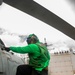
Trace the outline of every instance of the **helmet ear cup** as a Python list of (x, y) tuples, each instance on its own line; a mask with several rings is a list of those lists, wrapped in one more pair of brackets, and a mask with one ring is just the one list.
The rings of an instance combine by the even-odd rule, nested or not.
[(28, 37), (26, 41), (28, 45), (29, 44), (31, 43), (31, 37)]

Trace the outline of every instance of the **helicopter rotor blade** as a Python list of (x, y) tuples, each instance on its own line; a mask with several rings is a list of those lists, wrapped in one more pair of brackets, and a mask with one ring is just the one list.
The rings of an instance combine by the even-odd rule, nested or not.
[(10, 5), (26, 13), (42, 21), (55, 28), (59, 30), (60, 31), (73, 39), (75, 39), (75, 28), (71, 25), (56, 15), (50, 11), (48, 10), (44, 7), (37, 3), (32, 0), (3, 0), (6, 4)]

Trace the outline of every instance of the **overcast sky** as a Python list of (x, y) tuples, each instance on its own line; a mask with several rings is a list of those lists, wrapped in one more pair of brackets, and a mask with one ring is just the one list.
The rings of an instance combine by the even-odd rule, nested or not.
[[(45, 23), (25, 13), (4, 3), (3, 3), (1, 7), (0, 5), (0, 27), (1, 27), (10, 31), (11, 32), (20, 34), (24, 34), (24, 35), (33, 33), (37, 35), (42, 42), (44, 39), (45, 37), (47, 41), (52, 41), (50, 42), (54, 41), (53, 42), (60, 40), (65, 40), (69, 38), (64, 34), (57, 30), (51, 27)], [(71, 8), (68, 7), (68, 3), (67, 5), (65, 1), (64, 3), (64, 0), (60, 1), (60, 2), (59, 4), (59, 0), (45, 0), (45, 2), (42, 0), (38, 0), (39, 2), (40, 3), (45, 6), (45, 7), (50, 9), (50, 10), (58, 15), (64, 19), (68, 22), (73, 25), (75, 25), (75, 21), (74, 23), (75, 17), (73, 16), (75, 16), (74, 12), (71, 12)], [(52, 2), (49, 2), (50, 1)]]
[(36, 2), (40, 4), (46, 8), (54, 13), (69, 23), (73, 26), (75, 27), (75, 20), (74, 22), (75, 18), (75, 1), (73, 0), (43, 0), (45, 1), (41, 0), (33, 0)]

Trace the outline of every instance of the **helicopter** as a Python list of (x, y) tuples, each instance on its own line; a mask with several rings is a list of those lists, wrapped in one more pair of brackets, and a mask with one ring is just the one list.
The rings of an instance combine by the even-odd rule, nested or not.
[(16, 75), (16, 70), (17, 66), (21, 64), (25, 64), (25, 61), (19, 57), (15, 55), (13, 54), (15, 53), (3, 51), (1, 49), (2, 48), (5, 46), (4, 42), (0, 39), (0, 75)]
[[(3, 0), (3, 2), (15, 8), (28, 14), (42, 21), (55, 28), (62, 32), (66, 35), (70, 37), (75, 40), (75, 34), (74, 36), (75, 32), (75, 28), (70, 24), (64, 20), (62, 19), (58, 16), (47, 9), (39, 4), (32, 0)], [(2, 66), (6, 67), (3, 65), (1, 66), (0, 64), (1, 68), (0, 66), (1, 70), (0, 74), (7, 75), (12, 75), (12, 74), (14, 75), (15, 75), (13, 71), (11, 74), (11, 71), (8, 73), (8, 71), (6, 71), (7, 73), (5, 74), (1, 71), (3, 70)], [(4, 54), (7, 55), (12, 57), (12, 55), (8, 53), (9, 54)], [(7, 61), (7, 60), (6, 56), (3, 61)], [(18, 59), (22, 62), (19, 64), (23, 64), (23, 63), (19, 58), (16, 59)], [(8, 60), (10, 64), (11, 67), (12, 64), (10, 63), (13, 63)], [(16, 74), (16, 71), (17, 66), (16, 66), (15, 71)], [(2, 52), (3, 51), (0, 52), (1, 54)], [(10, 67), (8, 68), (11, 70), (10, 68)], [(5, 62), (1, 63), (2, 64)], [(14, 55), (13, 57), (15, 57)], [(8, 59), (10, 59), (9, 57)], [(1, 3), (2, 5), (2, 2)], [(17, 63), (17, 60), (16, 61)]]

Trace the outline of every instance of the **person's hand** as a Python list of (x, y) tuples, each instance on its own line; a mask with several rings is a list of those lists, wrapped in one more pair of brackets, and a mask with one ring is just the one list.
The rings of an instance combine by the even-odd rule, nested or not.
[(10, 51), (10, 48), (8, 47), (4, 47), (0, 49), (3, 50), (4, 50), (8, 52)]
[(8, 53), (10, 50), (10, 48), (9, 47), (5, 47), (5, 49)]

